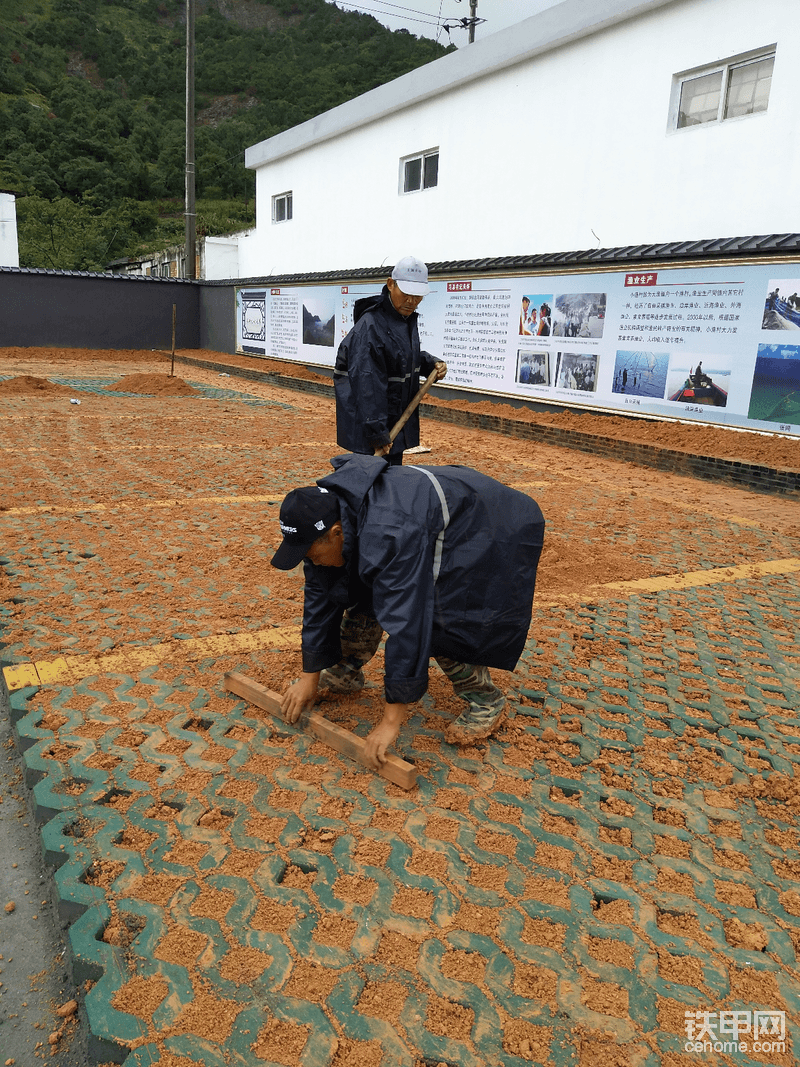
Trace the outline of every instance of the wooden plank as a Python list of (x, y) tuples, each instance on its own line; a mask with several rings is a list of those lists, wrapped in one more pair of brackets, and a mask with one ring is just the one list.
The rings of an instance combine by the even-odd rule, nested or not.
[[(377, 771), (366, 762), (364, 751), (366, 743), (364, 739), (328, 720), (317, 712), (311, 711), (303, 714), (295, 725), (299, 728), (317, 738), (336, 750), (404, 789), (409, 790), (416, 786), (417, 772), (413, 765), (393, 754), (388, 754), (387, 762)], [(224, 675), (224, 688), (284, 721), (279, 695), (252, 679), (238, 672), (229, 672)]]

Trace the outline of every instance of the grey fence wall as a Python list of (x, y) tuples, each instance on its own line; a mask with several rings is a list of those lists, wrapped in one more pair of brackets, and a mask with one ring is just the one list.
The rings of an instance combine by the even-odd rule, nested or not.
[[(204, 347), (201, 326), (210, 316), (201, 313), (201, 284), (179, 280), (104, 274), (0, 268), (0, 347), (62, 346), (95, 349), (157, 349), (169, 351), (172, 343), (172, 307), (176, 307), (176, 348), (189, 349)], [(222, 321), (210, 327), (215, 337), (235, 331), (234, 314), (226, 313), (229, 323)], [(212, 306), (223, 297), (222, 291), (215, 291)], [(234, 352), (234, 346), (220, 350)]]
[(199, 332), (200, 342), (197, 347), (225, 353), (236, 353), (236, 293), (237, 283), (217, 283), (200, 283), (199, 292)]

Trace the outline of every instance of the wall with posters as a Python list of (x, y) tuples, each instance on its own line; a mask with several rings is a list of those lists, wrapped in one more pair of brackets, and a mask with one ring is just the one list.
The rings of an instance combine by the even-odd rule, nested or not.
[[(714, 266), (618, 272), (431, 280), (433, 292), (421, 303), (419, 327), (423, 348), (446, 361), (449, 369), (443, 387), (581, 408), (678, 418), (705, 423), (800, 435), (800, 263), (744, 265), (722, 262)], [(243, 353), (332, 368), (338, 344), (352, 326), (355, 300), (379, 290), (379, 284), (239, 288), (236, 292), (236, 349)]]
[[(240, 246), (239, 278), (339, 270), (370, 264), (391, 264), (408, 253), (436, 262), (744, 235), (800, 233), (800, 207), (791, 176), (797, 174), (800, 137), (800, 65), (797, 61), (798, 0), (567, 0), (247, 149), (245, 164), (256, 172), (257, 227)], [(679, 125), (680, 85), (748, 71), (759, 55), (775, 56), (770, 77), (738, 86), (745, 94), (758, 83), (765, 109), (722, 119), (704, 112)], [(405, 193), (403, 161), (430, 152), (438, 153), (437, 184)], [(272, 221), (272, 198), (292, 192), (292, 219)], [(707, 97), (728, 100), (728, 94), (709, 88)]]

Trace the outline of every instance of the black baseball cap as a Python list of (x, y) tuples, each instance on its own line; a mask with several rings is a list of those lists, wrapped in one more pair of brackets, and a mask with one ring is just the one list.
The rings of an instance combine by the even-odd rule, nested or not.
[(291, 570), (301, 562), (311, 545), (337, 522), (340, 516), (339, 502), (336, 495), (317, 485), (294, 489), (283, 500), (280, 510), (280, 525), (284, 540), (271, 560), (271, 566), (281, 570)]

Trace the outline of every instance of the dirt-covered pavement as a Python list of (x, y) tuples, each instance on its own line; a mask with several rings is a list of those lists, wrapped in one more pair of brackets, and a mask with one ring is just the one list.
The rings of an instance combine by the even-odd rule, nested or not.
[[(800, 844), (798, 840), (800, 503), (423, 419), (424, 463), (471, 465), (537, 498), (548, 522), (529, 643), (515, 674), (496, 673), (514, 711), (495, 738), (465, 750), (443, 743), (442, 729), (459, 708), (437, 667), (397, 746), (419, 768), (419, 786), (406, 793), (223, 691), (222, 673), (237, 668), (278, 691), (298, 673), (302, 575), (271, 570), (278, 503), (287, 490), (323, 475), (336, 451), (332, 399), (178, 365), (182, 386), (167, 380), (168, 362), (151, 354), (0, 350), (0, 630), (8, 717), (0, 823), (9, 836), (0, 888), (16, 909), (0, 912), (0, 942), (14, 941), (13, 960), (0, 960), (0, 1063), (116, 1061), (132, 1065), (302, 1064), (312, 1067), (417, 1067), (427, 1064), (687, 1067), (698, 1062), (794, 1064), (800, 1017)], [(381, 711), (380, 653), (363, 694), (322, 704), (327, 717), (362, 734)], [(701, 1052), (685, 1045), (702, 1021), (721, 1049)], [(791, 465), (798, 442), (782, 440), (781, 462)], [(25, 879), (42, 878), (31, 912)], [(79, 1009), (64, 1021), (55, 1011), (74, 997)], [(47, 867), (37, 866), (35, 818)], [(33, 1000), (28, 973), (44, 972)], [(730, 1047), (732, 1024), (746, 1050)]]

